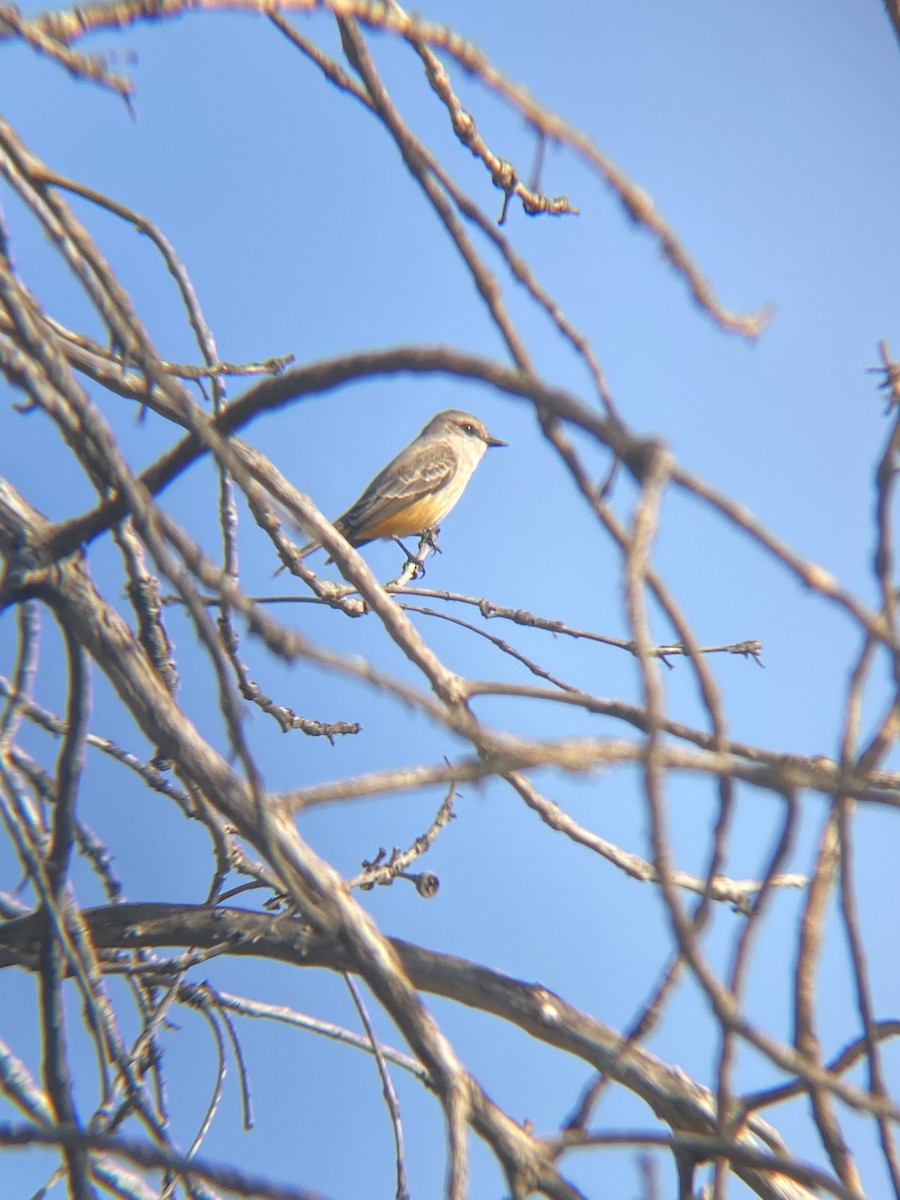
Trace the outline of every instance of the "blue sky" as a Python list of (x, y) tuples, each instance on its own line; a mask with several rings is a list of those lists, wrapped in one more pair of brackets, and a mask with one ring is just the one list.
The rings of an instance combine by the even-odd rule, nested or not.
[[(685, 285), (605, 186), (567, 149), (546, 147), (543, 189), (570, 196), (581, 216), (533, 220), (512, 204), (505, 232), (573, 323), (590, 338), (628, 426), (664, 438), (684, 466), (735, 497), (783, 539), (873, 604), (873, 468), (888, 432), (873, 367), (882, 337), (900, 353), (896, 203), (900, 181), (900, 51), (880, 4), (819, 3), (476, 4), (467, 1), (420, 10), (470, 37), (505, 74), (585, 133), (650, 195), (727, 307), (745, 313), (771, 304), (774, 319), (756, 344), (723, 332), (691, 302)], [(223, 359), (237, 362), (293, 353), (299, 362), (404, 343), (445, 344), (505, 360), (504, 349), (466, 272), (385, 135), (356, 102), (332, 89), (262, 17), (206, 13), (90, 39), (82, 48), (113, 51), (136, 82), (134, 121), (118, 101), (20, 46), (0, 45), (3, 113), (33, 151), (56, 169), (139, 209), (165, 232), (188, 268)], [(545, 443), (527, 403), (444, 377), (375, 380), (294, 405), (253, 425), (247, 436), (329, 515), (341, 513), (378, 469), (441, 407), (472, 409), (510, 446), (490, 454), (448, 521), (424, 582), (626, 638), (621, 560)], [(454, 822), (428, 856), (443, 889), (429, 904), (399, 886), (361, 898), (384, 930), (543, 983), (613, 1027), (626, 1027), (647, 997), (672, 945), (659, 895), (547, 831), (500, 782), (464, 789)], [(696, 501), (669, 494), (653, 558), (704, 645), (760, 639), (765, 667), (726, 655), (713, 660), (734, 737), (772, 749), (836, 756), (847, 677), (861, 640), (848, 620)], [(233, 1074), (205, 1152), (339, 1196), (392, 1195), (392, 1140), (373, 1067), (365, 1057), (309, 1036), (244, 1023), (259, 1126), (241, 1136)], [(389, 700), (303, 664), (285, 668), (248, 640), (242, 652), (264, 688), (308, 717), (363, 721), (363, 734), (338, 744), (282, 734), (258, 712), (246, 729), (272, 789), (463, 753), (453, 738)], [(83, 797), (85, 818), (110, 840), (130, 899), (202, 900), (211, 869), (203, 832), (92, 754)], [(590, 1073), (496, 1022), (436, 1000), (432, 1008), (487, 1091), (515, 1117), (552, 1130), (569, 1113)], [(441, 798), (435, 789), (310, 813), (300, 831), (348, 876), (381, 845), (404, 846), (426, 827)], [(196, 352), (171, 280), (146, 238), (83, 202), (75, 201), (168, 359), (195, 362)], [(90, 492), (43, 416), (16, 414), (8, 388), (0, 412), (0, 471), (53, 518), (90, 504)], [(861, 812), (857, 830), (859, 886), (879, 1017), (895, 1015), (898, 975), (890, 928), (900, 895), (889, 812)], [(409, 48), (375, 34), (372, 52), (404, 116), (488, 214), (501, 203), (479, 163), (456, 144)], [(603, 838), (648, 855), (647, 819), (634, 771), (623, 769), (580, 779), (542, 772), (539, 787)], [(492, 622), (487, 627), (567, 681), (608, 698), (640, 699), (638, 668), (626, 653)], [(799, 893), (784, 894), (763, 927), (747, 1010), (768, 1030), (788, 1040)], [(48, 311), (68, 326), (104, 337), (49, 247), (4, 183), (0, 195), (19, 270)], [(357, 1025), (339, 980), (220, 961), (209, 972), (216, 984)], [(696, 987), (684, 984), (648, 1048), (710, 1084), (718, 1045)], [(505, 298), (542, 376), (593, 404), (584, 366), (513, 281), (500, 274)], [(212, 1083), (210, 1049), (188, 1014), (169, 1044), (178, 1137), (188, 1145)], [(443, 1176), (440, 1112), (415, 1083), (399, 1081), (414, 1196), (436, 1195)], [(667, 800), (679, 867), (701, 871), (708, 856), (716, 800), (707, 780), (673, 778)], [(452, 81), (491, 147), (528, 176), (536, 147), (520, 115), (458, 70)], [(375, 626), (294, 604), (277, 611), (311, 637), (400, 673), (408, 669)], [(823, 1055), (830, 1056), (859, 1032), (844, 944), (832, 922), (820, 975)], [(741, 788), (727, 873), (757, 876), (780, 828), (779, 800)], [(421, 615), (416, 622), (448, 665), (464, 674), (528, 683), (527, 673), (473, 635)], [(477, 709), (495, 727), (541, 736), (630, 731), (553, 706), (491, 699)], [(172, 612), (185, 709), (217, 746), (227, 748), (208, 669), (182, 616)], [(218, 549), (214, 474), (201, 462), (162, 499), (211, 552)], [(112, 396), (95, 396), (136, 470), (172, 443), (172, 429)], [(277, 560), (245, 511), (241, 515), (242, 582), (250, 594), (300, 594), (299, 582), (270, 576)], [(638, 1193), (634, 1155), (621, 1150), (572, 1161), (572, 1176), (589, 1195)], [(36, 1070), (31, 981), (3, 973), (0, 1011), (22, 1013), (0, 1030)], [(98, 676), (91, 727), (142, 754), (150, 754)], [(59, 711), (64, 701), (58, 638), (48, 617), (37, 698)], [(692, 672), (679, 661), (664, 679), (673, 716), (702, 721)], [(871, 1125), (848, 1119), (869, 1193), (886, 1188)], [(772, 1116), (795, 1153), (822, 1161), (801, 1106)], [(598, 1115), (599, 1124), (652, 1127), (652, 1114), (613, 1089)], [(808, 795), (790, 870), (806, 871), (825, 806)], [(722, 906), (707, 937), (710, 960), (725, 965), (742, 920)], [(90, 548), (92, 571), (112, 598), (122, 587), (116, 554), (107, 538)], [(21, 1155), (6, 1165), (21, 1196), (45, 1178), (45, 1159)], [(475, 1143), (473, 1196), (496, 1196), (502, 1186), (484, 1150)], [(891, 696), (883, 662), (865, 702), (863, 741)], [(750, 1051), (739, 1061), (739, 1087), (764, 1086), (778, 1077)], [(333, 54), (340, 48), (326, 16), (294, 18)], [(381, 579), (397, 573), (397, 549), (379, 544), (365, 554)], [(11, 613), (0, 616), (0, 672), (9, 673), (16, 629)], [(0, 846), (0, 881), (12, 890), (18, 866)], [(614, 506), (627, 518), (635, 493), (622, 482)], [(581, 439), (586, 459), (600, 478), (606, 461)], [(654, 613), (654, 635), (664, 643), (672, 630)]]

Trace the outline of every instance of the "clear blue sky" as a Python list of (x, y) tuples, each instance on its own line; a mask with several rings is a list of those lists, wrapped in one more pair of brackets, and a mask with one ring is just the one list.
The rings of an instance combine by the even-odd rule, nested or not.
[[(639, 4), (464, 3), (420, 9), (475, 41), (507, 75), (583, 131), (649, 194), (730, 309), (775, 308), (772, 324), (756, 345), (717, 330), (611, 193), (567, 151), (547, 147), (543, 189), (569, 195), (581, 217), (528, 219), (513, 203), (506, 232), (597, 352), (624, 418), (634, 430), (662, 435), (684, 465), (733, 495), (798, 551), (815, 559), (872, 604), (873, 468), (887, 431), (873, 367), (881, 337), (900, 355), (900, 249), (896, 235), (900, 169), (900, 49), (879, 3)], [(137, 208), (161, 227), (187, 265), (223, 359), (237, 362), (293, 353), (300, 363), (355, 350), (421, 341), (504, 357), (479, 296), (385, 135), (353, 100), (334, 91), (262, 17), (206, 14), (92, 39), (83, 48), (113, 50), (137, 83), (134, 121), (116, 99), (18, 46), (0, 45), (2, 111), (33, 151), (58, 170)], [(625, 637), (620, 561), (542, 439), (528, 405), (443, 378), (360, 384), (257, 421), (248, 436), (326, 512), (335, 516), (436, 410), (473, 409), (510, 448), (490, 454), (449, 520), (424, 582)], [(670, 944), (659, 896), (548, 832), (501, 784), (463, 790), (456, 820), (429, 857), (443, 890), (428, 904), (399, 886), (362, 897), (384, 930), (543, 983), (614, 1027), (627, 1027), (654, 983)], [(729, 656), (715, 661), (734, 737), (770, 748), (836, 756), (847, 674), (860, 640), (848, 622), (698, 505), (670, 496), (654, 558), (705, 645), (760, 639), (766, 668)], [(341, 1197), (392, 1195), (392, 1140), (372, 1064), (354, 1052), (257, 1024), (243, 1025), (259, 1128), (241, 1136), (234, 1074), (204, 1152)], [(264, 688), (309, 717), (363, 721), (364, 734), (338, 744), (280, 734), (260, 713), (247, 728), (273, 789), (460, 753), (451, 738), (390, 702), (301, 665), (285, 670), (248, 641), (242, 650)], [(210, 870), (204, 835), (93, 755), (84, 796), (85, 819), (110, 839), (130, 899), (203, 900)], [(514, 1116), (553, 1129), (571, 1109), (590, 1073), (486, 1019), (435, 1001), (433, 1009), (491, 1096)], [(348, 876), (381, 846), (405, 845), (429, 824), (437, 791), (318, 812), (301, 823), (302, 834)], [(0, 471), (52, 517), (90, 501), (65, 448), (40, 415), (17, 415), (9, 389), (0, 412)], [(871, 963), (879, 1016), (897, 1015), (895, 820), (866, 812), (857, 828), (862, 913), (878, 957)], [(172, 283), (146, 239), (77, 201), (168, 359), (197, 360)], [(372, 49), (404, 115), (488, 213), (501, 206), (480, 165), (454, 142), (409, 49), (376, 35)], [(646, 816), (630, 771), (576, 780), (545, 772), (540, 787), (604, 838), (647, 854)], [(639, 698), (637, 667), (625, 653), (493, 623), (488, 628), (572, 683), (606, 697)], [(47, 309), (64, 324), (102, 337), (49, 248), (4, 184), (0, 196), (20, 270)], [(790, 980), (799, 897), (781, 896), (762, 935), (749, 1013), (772, 1033), (790, 1039)], [(357, 1024), (339, 980), (222, 962), (208, 971), (218, 985)], [(204, 1030), (187, 1015), (168, 1043), (179, 1138), (188, 1145), (211, 1088), (213, 1064)], [(685, 985), (649, 1048), (708, 1085), (717, 1049), (702, 999)], [(414, 1197), (436, 1196), (444, 1173), (440, 1113), (413, 1082), (399, 1081)], [(589, 399), (583, 366), (509, 279), (502, 286), (543, 377)], [(458, 71), (453, 82), (492, 148), (528, 175), (535, 145), (520, 116)], [(668, 796), (679, 866), (699, 871), (707, 858), (715, 798), (706, 781), (677, 779)], [(859, 1032), (843, 943), (835, 926), (822, 963), (822, 1051), (828, 1058)], [(278, 611), (313, 637), (397, 671), (406, 669), (373, 626), (300, 607)], [(757, 876), (782, 814), (771, 796), (742, 790), (727, 873)], [(421, 616), (418, 624), (450, 666), (466, 674), (527, 682), (526, 673), (473, 636)], [(515, 701), (485, 703), (478, 712), (500, 728), (537, 734), (622, 733), (616, 726)], [(173, 614), (187, 712), (224, 748), (207, 665), (195, 657), (188, 626)], [(217, 549), (215, 488), (204, 464), (171, 488), (164, 501), (212, 551)], [(152, 415), (139, 426), (125, 401), (98, 399), (136, 470), (170, 444), (172, 431)], [(571, 1172), (590, 1196), (638, 1194), (633, 1155), (587, 1155)], [(4, 1019), (0, 1030), (37, 1070), (30, 980), (0, 975), (0, 1011), (22, 1011), (21, 1029)], [(273, 591), (274, 554), (242, 513), (242, 580), (251, 594)], [(92, 729), (148, 753), (98, 678)], [(691, 672), (680, 662), (665, 678), (673, 715), (701, 721)], [(597, 1118), (602, 1124), (653, 1127), (652, 1115), (613, 1090)], [(58, 710), (63, 698), (50, 620), (37, 696)], [(795, 1153), (820, 1158), (801, 1110), (773, 1117)], [(809, 797), (790, 870), (805, 871), (824, 807)], [(741, 919), (722, 907), (708, 936), (711, 960), (725, 963)], [(16, 1196), (44, 1179), (44, 1161), (23, 1155), (3, 1165)], [(473, 1197), (497, 1196), (502, 1186), (476, 1143)], [(886, 1188), (870, 1128), (860, 1160), (871, 1196)], [(107, 539), (91, 549), (99, 582), (114, 590), (117, 560)], [(742, 1088), (777, 1080), (749, 1052), (738, 1067)], [(377, 545), (366, 556), (382, 579), (396, 573), (398, 551)], [(339, 50), (326, 17), (296, 17), (304, 32)], [(14, 621), (0, 617), (0, 671), (9, 674)], [(0, 887), (14, 888), (17, 866), (1, 846)], [(864, 717), (875, 722), (889, 693), (877, 681)], [(673, 635), (660, 618), (653, 632), (661, 643)], [(623, 485), (618, 507), (627, 516), (632, 494)], [(301, 586), (281, 575), (280, 593)]]

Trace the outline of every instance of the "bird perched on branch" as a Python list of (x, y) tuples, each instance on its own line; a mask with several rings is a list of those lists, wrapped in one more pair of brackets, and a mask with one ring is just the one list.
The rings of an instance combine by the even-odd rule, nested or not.
[[(492, 436), (480, 418), (459, 410), (445, 410), (435, 415), (416, 438), (376, 475), (357, 501), (334, 522), (334, 526), (353, 546), (358, 547), (377, 539), (396, 539), (435, 530), (459, 500), (470, 478), (488, 448), (507, 446), (505, 442)], [(318, 540), (301, 547), (300, 554), (303, 558), (319, 547)]]

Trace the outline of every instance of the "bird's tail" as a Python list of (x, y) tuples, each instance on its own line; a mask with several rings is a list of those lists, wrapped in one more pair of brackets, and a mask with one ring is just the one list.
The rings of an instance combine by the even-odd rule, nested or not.
[[(316, 550), (321, 548), (321, 543), (317, 541), (311, 541), (299, 549), (298, 554), (300, 558), (305, 558)], [(282, 563), (276, 569), (273, 573), (273, 577), (276, 576), (286, 569), (286, 564)]]

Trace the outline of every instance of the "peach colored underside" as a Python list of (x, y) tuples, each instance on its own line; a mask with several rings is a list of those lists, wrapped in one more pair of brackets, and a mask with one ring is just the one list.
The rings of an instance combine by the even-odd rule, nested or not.
[(440, 497), (428, 496), (402, 511), (371, 525), (367, 525), (357, 530), (357, 534), (372, 539), (396, 536), (402, 537), (422, 532), (438, 523), (444, 515), (446, 496)]

